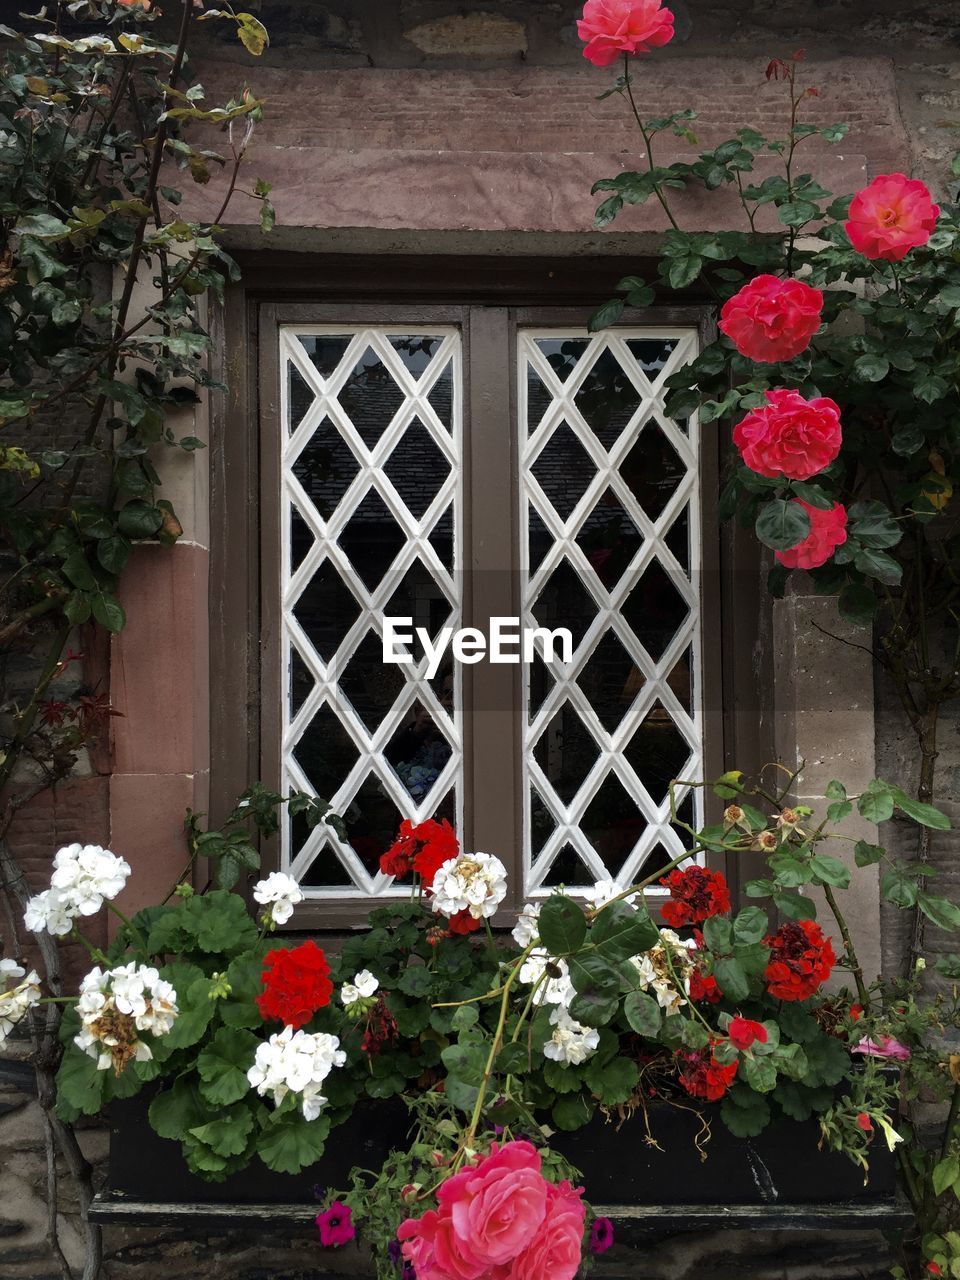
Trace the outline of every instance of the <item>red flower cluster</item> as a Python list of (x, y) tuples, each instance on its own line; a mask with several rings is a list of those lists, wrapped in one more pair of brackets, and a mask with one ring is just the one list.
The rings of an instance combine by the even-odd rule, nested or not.
[(825, 938), (819, 925), (814, 920), (787, 921), (772, 935), (765, 938), (763, 943), (770, 948), (771, 956), (765, 974), (769, 995), (787, 1001), (802, 1001), (813, 995), (830, 975), (836, 958), (829, 938)]
[(661, 906), (662, 914), (667, 923), (674, 928), (700, 923), (708, 918), (728, 911), (731, 905), (729, 889), (723, 874), (695, 865), (683, 870), (676, 869), (658, 882), (670, 890), (672, 900)]
[(430, 887), (441, 865), (446, 861), (459, 855), (459, 845), (455, 832), (447, 820), (440, 822), (430, 819), (416, 825), (407, 820), (402, 821), (397, 841), (380, 857), (380, 866), (383, 873), (401, 879), (413, 871), (419, 875), (425, 886)]
[(472, 916), (468, 910), (464, 909), (449, 917), (447, 924), (447, 932), (452, 935), (465, 935), (480, 929), (483, 921)]
[(679, 1063), (678, 1076), (680, 1083), (691, 1096), (711, 1101), (716, 1101), (724, 1097), (737, 1073), (738, 1065), (737, 1060), (727, 1066), (717, 1062), (713, 1054), (712, 1044), (708, 1049), (692, 1052), (678, 1050), (675, 1055)]
[(697, 1003), (705, 1001), (709, 1003), (716, 1003), (721, 1000), (722, 994), (713, 975), (703, 975), (696, 968), (690, 973), (689, 984), (689, 995), (692, 1002)]
[(333, 985), (328, 976), (330, 971), (324, 953), (311, 939), (300, 946), (292, 949), (280, 948), (270, 952), (264, 958), (262, 977), (264, 989), (257, 1002), (261, 1015), (265, 1020), (274, 1019), (298, 1029), (310, 1020), (315, 1012), (329, 1003), (333, 990)]
[(791, 359), (805, 350), (820, 324), (824, 296), (820, 291), (792, 278), (782, 279), (765, 273), (755, 277), (724, 304), (718, 328), (732, 340), (740, 354), (758, 362), (777, 362)]

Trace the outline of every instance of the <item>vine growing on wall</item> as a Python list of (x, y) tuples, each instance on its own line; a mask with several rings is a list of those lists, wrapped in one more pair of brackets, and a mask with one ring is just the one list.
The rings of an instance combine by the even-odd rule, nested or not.
[[(21, 953), (16, 922), (30, 891), (6, 837), (17, 813), (41, 791), (69, 775), (116, 711), (96, 688), (60, 696), (61, 679), (81, 655), (66, 647), (71, 635), (86, 645), (95, 627), (116, 634), (126, 623), (117, 587), (136, 541), (173, 545), (183, 532), (173, 505), (161, 495), (158, 455), (165, 450), (190, 452), (203, 446), (197, 437), (177, 434), (170, 422), (212, 382), (204, 304), (239, 273), (222, 243), (219, 225), (235, 200), (255, 199), (264, 232), (275, 222), (266, 182), (246, 183), (242, 165), (263, 105), (241, 78), (230, 101), (210, 103), (190, 61), (200, 22), (227, 23), (254, 57), (266, 47), (267, 33), (255, 16), (227, 7), (202, 11), (188, 0), (174, 7), (171, 39), (148, 0), (60, 0), (13, 27), (0, 27), (0, 355), (0, 647), (4, 749), (0, 759), (0, 858), (8, 952)], [(90, 1172), (71, 1129), (54, 1112), (60, 1006), (53, 1002), (31, 1021), (32, 1051), (48, 1147), (49, 1242), (64, 1277), (73, 1275), (58, 1239), (55, 1153), (59, 1150), (78, 1185), (81, 1211), (91, 1199)], [(209, 186), (221, 198), (214, 218), (200, 222), (186, 210), (184, 186)], [(55, 997), (63, 994), (57, 946), (47, 933), (37, 936), (46, 985)], [(221, 862), (236, 874), (252, 849), (240, 821)], [(99, 1230), (87, 1222), (84, 1280), (93, 1280), (100, 1268)]]

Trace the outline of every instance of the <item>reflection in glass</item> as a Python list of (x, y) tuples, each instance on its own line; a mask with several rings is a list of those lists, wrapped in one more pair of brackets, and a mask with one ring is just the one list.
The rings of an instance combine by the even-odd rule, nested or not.
[(664, 509), (686, 473), (686, 468), (658, 425), (652, 421), (646, 424), (621, 465), (620, 472), (640, 506), (652, 520), (656, 520)]
[[(430, 710), (418, 700), (413, 705), (409, 717), (398, 729), (384, 750), (384, 755), (414, 802), (420, 804), (429, 794), (452, 753), (452, 748), (442, 725), (436, 723)], [(453, 715), (455, 682), (453, 670), (448, 666), (446, 670), (441, 670), (433, 686), (441, 706), (449, 718)]]
[(597, 606), (567, 558), (563, 557), (544, 585), (532, 609), (533, 615), (540, 626), (554, 629), (564, 627), (570, 631), (575, 649), (596, 616)]
[(593, 885), (595, 877), (582, 860), (580, 856), (570, 843), (566, 843), (557, 853), (543, 882), (545, 886), (554, 887), (561, 885), (573, 886)]
[(564, 701), (559, 710), (548, 723), (534, 749), (535, 758), (558, 796), (566, 805), (571, 802), (597, 760), (599, 750), (596, 742), (569, 701)]
[(640, 403), (641, 395), (611, 350), (604, 349), (590, 370), (575, 398), (576, 406), (604, 447), (610, 451), (632, 419)]
[(364, 585), (371, 591), (379, 584), (406, 540), (406, 536), (389, 511), (380, 495), (374, 491), (369, 491), (357, 507), (339, 536), (338, 542), (347, 555)]
[(657, 701), (642, 722), (624, 750), (624, 756), (656, 804), (661, 803), (668, 795), (670, 782), (679, 778), (690, 755), (690, 747), (673, 722), (665, 708)]
[(580, 826), (602, 859), (611, 876), (615, 878), (640, 839), (647, 825), (638, 804), (627, 792), (615, 774), (609, 774), (585, 810)]
[(345, 584), (340, 575), (328, 559), (324, 559), (302, 592), (293, 610), (293, 614), (310, 642), (324, 661), (331, 659), (360, 613), (360, 607), (355, 597)]
[(689, 608), (660, 562), (654, 559), (645, 570), (623, 605), (622, 615), (655, 661), (661, 657), (688, 614)]
[(359, 470), (359, 463), (338, 430), (326, 415), (291, 467), (293, 473), (321, 516), (326, 520), (330, 518)]
[(612, 592), (642, 544), (642, 534), (612, 488), (607, 488), (582, 525), (575, 539), (584, 552), (592, 568), (606, 589)]
[(439, 448), (418, 418), (414, 419), (390, 453), (383, 469), (413, 516), (419, 520), (430, 505), (450, 471), (449, 464)]
[(552, 434), (536, 458), (531, 469), (549, 501), (564, 520), (568, 519), (596, 473), (596, 468), (583, 446), (566, 422), (562, 422)]
[(578, 682), (603, 727), (610, 733), (614, 732), (644, 685), (643, 675), (615, 633), (608, 629), (593, 650), (579, 677)]
[(368, 347), (355, 365), (338, 395), (339, 401), (367, 448), (374, 447), (404, 401), (404, 394), (376, 352)]

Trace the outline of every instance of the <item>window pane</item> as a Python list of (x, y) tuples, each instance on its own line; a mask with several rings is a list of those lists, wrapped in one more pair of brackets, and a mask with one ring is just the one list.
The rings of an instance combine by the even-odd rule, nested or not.
[[(519, 426), (523, 626), (568, 627), (575, 647), (570, 664), (524, 667), (525, 890), (536, 893), (558, 884), (580, 888), (603, 876), (628, 885), (683, 851), (678, 835), (670, 826), (669, 782), (699, 777), (702, 767), (702, 711), (692, 691), (700, 689), (701, 642), (699, 607), (699, 491), (697, 423), (669, 421), (663, 407), (664, 379), (696, 353), (696, 332), (615, 329), (591, 338), (580, 331), (522, 331), (519, 337)], [(677, 797), (699, 819), (701, 797)]]
[(285, 823), (282, 865), (298, 878), (311, 899), (394, 892), (379, 871), (379, 857), (391, 843), (401, 820), (442, 816), (459, 824), (462, 804), (462, 739), (459, 672), (447, 666), (428, 682), (419, 646), (410, 665), (383, 663), (382, 616), (405, 616), (434, 635), (440, 626), (460, 626), (461, 372), (459, 332), (445, 327), (423, 332), (316, 327), (281, 329), (283, 436), (283, 657), (285, 672), (282, 789), (311, 791), (329, 802), (345, 824), (346, 841), (325, 824), (311, 831), (300, 817)]

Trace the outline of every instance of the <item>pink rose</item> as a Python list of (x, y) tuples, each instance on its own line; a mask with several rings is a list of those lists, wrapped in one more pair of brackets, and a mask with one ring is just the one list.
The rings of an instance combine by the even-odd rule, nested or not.
[(547, 1185), (548, 1198), (545, 1218), (529, 1248), (515, 1260), (511, 1269), (503, 1274), (502, 1280), (567, 1280), (573, 1280), (581, 1266), (585, 1215), (585, 1207), (581, 1200), (582, 1188), (574, 1189), (566, 1180), (557, 1185)]
[(939, 207), (933, 203), (929, 190), (921, 180), (909, 179), (899, 172), (877, 177), (853, 198), (845, 228), (853, 248), (868, 258), (895, 261), (901, 260), (910, 249), (925, 244), (935, 229)]
[(490, 1268), (470, 1256), (469, 1243), (464, 1250), (454, 1233), (452, 1220), (449, 1215), (429, 1210), (419, 1219), (407, 1219), (398, 1227), (397, 1238), (401, 1243), (403, 1256), (413, 1267), (418, 1280), (480, 1280)]
[(586, 0), (582, 17), (577, 24), (579, 38), (587, 43), (583, 55), (596, 66), (609, 66), (622, 54), (637, 54), (649, 52), (652, 48), (665, 45), (674, 37), (674, 17), (671, 11), (663, 7), (659, 0)]
[(478, 1164), (448, 1179), (437, 1192), (440, 1211), (448, 1208), (458, 1240), (468, 1241), (471, 1254), (488, 1266), (498, 1265), (514, 1259), (532, 1240), (543, 1220), (547, 1202), (547, 1184), (540, 1173), (541, 1161), (536, 1149), (528, 1141), (513, 1141), (508, 1143)]
[(733, 441), (740, 451), (744, 462), (750, 469), (766, 477), (805, 480), (820, 472), (838, 456), (842, 439), (838, 404), (825, 396), (806, 401), (797, 391), (780, 388), (766, 391), (767, 405), (751, 410), (734, 428)]
[(880, 1036), (877, 1041), (866, 1037), (862, 1038), (852, 1052), (868, 1056), (904, 1061), (909, 1060), (911, 1056), (910, 1049), (894, 1038), (889, 1036)]
[(806, 349), (812, 336), (820, 326), (823, 296), (820, 291), (792, 278), (782, 280), (772, 275), (758, 275), (723, 305), (719, 329), (732, 340), (740, 354), (758, 362), (772, 362), (791, 359)]
[(775, 552), (776, 559), (788, 569), (812, 569), (820, 566), (828, 560), (835, 549), (846, 541), (847, 514), (844, 505), (836, 503), (828, 510), (816, 508), (799, 499), (794, 499), (807, 511), (810, 521), (810, 532), (806, 538), (790, 549)]

